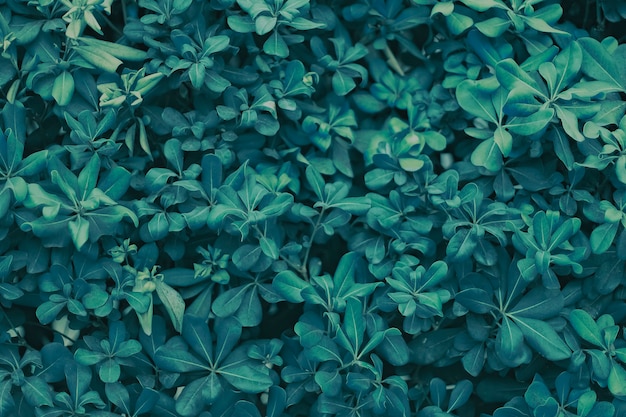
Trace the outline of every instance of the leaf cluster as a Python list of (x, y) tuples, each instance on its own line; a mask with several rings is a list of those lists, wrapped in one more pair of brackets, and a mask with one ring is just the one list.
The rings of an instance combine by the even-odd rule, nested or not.
[(626, 83), (625, 9), (619, 1), (495, 0), (30, 0), (0, 0), (0, 361), (0, 417), (94, 416), (407, 417), (616, 417), (626, 415)]

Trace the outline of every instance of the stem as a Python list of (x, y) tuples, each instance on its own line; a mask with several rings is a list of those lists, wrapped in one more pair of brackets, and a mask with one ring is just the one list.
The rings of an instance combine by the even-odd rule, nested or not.
[(320, 227), (321, 222), (325, 211), (325, 207), (322, 208), (314, 226), (310, 238), (309, 245), (306, 250), (303, 262), (302, 268), (303, 268), (302, 272), (303, 278), (307, 281), (309, 280), (308, 273), (308, 267), (307, 267), (309, 259), (315, 236)]
[(19, 332), (17, 328), (8, 315), (5, 310), (1, 305), (0, 308), (10, 327), (9, 331), (10, 330), (14, 330), (14, 334), (15, 333), (18, 340), (19, 345), (28, 347), (30, 349), (35, 350), (37, 350), (32, 347), (29, 344), (26, 340)]
[(401, 76), (405, 76), (405, 73), (397, 59), (389, 47), (389, 46), (386, 42), (384, 52), (390, 66)]

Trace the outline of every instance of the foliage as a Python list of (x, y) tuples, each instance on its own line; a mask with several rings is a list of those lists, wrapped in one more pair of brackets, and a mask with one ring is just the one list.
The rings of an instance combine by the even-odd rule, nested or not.
[(0, 0), (0, 417), (210, 416), (615, 417), (626, 415), (626, 153), (626, 9), (619, 0), (274, 0)]

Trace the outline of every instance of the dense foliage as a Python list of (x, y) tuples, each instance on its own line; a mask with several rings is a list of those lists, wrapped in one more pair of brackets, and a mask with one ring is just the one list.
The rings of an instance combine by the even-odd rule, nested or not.
[(626, 146), (626, 2), (609, 0), (0, 0), (0, 416), (214, 416), (612, 417), (626, 415)]

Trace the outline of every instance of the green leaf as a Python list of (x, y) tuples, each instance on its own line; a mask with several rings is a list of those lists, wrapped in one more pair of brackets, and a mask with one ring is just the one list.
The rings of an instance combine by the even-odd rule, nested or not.
[(473, 253), (476, 247), (479, 238), (476, 235), (474, 228), (470, 229), (462, 228), (455, 233), (449, 241), (446, 247), (446, 253), (453, 262), (469, 259)]
[(498, 120), (494, 106), (491, 99), (494, 91), (490, 88), (487, 88), (484, 84), (477, 81), (469, 80), (465, 80), (459, 84), (456, 90), (456, 97), (459, 104), (463, 109), (472, 115), (497, 124)]
[(79, 37), (78, 40), (84, 44), (107, 53), (123, 61), (139, 62), (144, 60), (148, 54), (144, 51), (120, 44), (102, 40), (91, 37)]
[(571, 325), (580, 337), (584, 340), (598, 347), (603, 347), (604, 344), (600, 328), (590, 314), (584, 310), (576, 309), (571, 311), (569, 318)]
[(279, 256), (279, 250), (277, 245), (275, 241), (271, 238), (264, 236), (259, 237), (259, 245), (263, 253), (268, 257), (273, 260), (278, 260)]
[(455, 386), (450, 394), (450, 398), (448, 402), (448, 406), (447, 413), (451, 413), (453, 411), (466, 404), (472, 394), (474, 389), (473, 385), (470, 381), (466, 380), (460, 380)]
[(240, 33), (248, 33), (255, 32), (255, 22), (251, 17), (247, 15), (243, 16), (237, 15), (230, 15), (227, 19), (228, 26), (234, 31)]
[(358, 352), (364, 340), (363, 341), (365, 330), (365, 321), (362, 314), (363, 305), (358, 299), (349, 299), (346, 304), (346, 308), (343, 327), (348, 340), (353, 349), (353, 352)]
[(352, 77), (344, 72), (339, 70), (333, 74), (332, 79), (332, 84), (333, 90), (337, 95), (342, 96), (346, 95), (356, 87), (356, 83)]
[[(157, 348), (155, 355), (155, 362), (158, 367), (164, 370), (181, 373), (199, 371), (205, 371), (211, 369), (194, 355), (187, 351), (180, 349), (180, 347), (173, 348), (173, 346), (167, 344)], [(184, 322), (185, 324), (188, 320), (189, 315)]]
[(506, 86), (507, 89), (511, 90), (516, 87), (524, 90), (533, 95), (547, 99), (545, 94), (535, 80), (527, 73), (511, 58), (506, 58), (498, 63), (496, 67), (496, 76), (501, 85)]
[(13, 385), (12, 380), (8, 379), (0, 382), (0, 415), (11, 415), (11, 413), (15, 407), (15, 401), (11, 392)]
[(589, 37), (577, 39), (583, 53), (582, 66), (582, 70), (585, 74), (594, 79), (607, 82), (613, 87), (622, 91), (626, 88), (626, 84), (617, 67), (616, 62), (611, 55), (601, 43), (594, 39)]
[(562, 294), (557, 291), (547, 289), (543, 287), (538, 287), (531, 290), (523, 296), (521, 300), (511, 309), (509, 314), (516, 317), (521, 316), (526, 318), (539, 319), (548, 319), (557, 315), (562, 309), (564, 305), (564, 300)]
[(254, 20), (256, 32), (259, 35), (264, 35), (268, 33), (273, 30), (276, 26), (277, 21), (277, 17), (273, 16), (261, 15)]
[(496, 308), (492, 301), (492, 297), (486, 290), (479, 288), (468, 288), (457, 293), (454, 300), (459, 303), (470, 311), (479, 314), (486, 314)]
[(118, 381), (120, 377), (121, 373), (121, 369), (119, 363), (114, 359), (107, 359), (101, 363), (98, 373), (100, 378), (102, 382), (107, 383), (114, 383)]
[(72, 49), (76, 51), (86, 61), (98, 69), (110, 73), (115, 73), (117, 70), (123, 63), (122, 61), (109, 53), (92, 46), (85, 45), (83, 46), (74, 46)]
[(177, 413), (185, 417), (198, 416), (209, 401), (207, 393), (210, 392), (208, 388), (211, 382), (211, 375), (193, 380), (184, 387), (177, 399), (175, 408)]
[(280, 58), (284, 58), (288, 57), (289, 53), (289, 49), (287, 44), (283, 38), (278, 32), (277, 30), (274, 30), (270, 36), (263, 45), (263, 51), (269, 55), (276, 56)]
[(78, 348), (74, 353), (74, 357), (77, 362), (82, 365), (89, 366), (94, 365), (100, 362), (106, 358), (105, 354), (101, 352), (97, 352), (82, 348)]
[(53, 84), (52, 91), (52, 95), (59, 106), (67, 106), (70, 102), (73, 96), (74, 92), (74, 80), (71, 74), (67, 71), (64, 71), (56, 77)]
[(188, 71), (189, 76), (192, 86), (196, 89), (200, 89), (203, 85), (205, 81), (206, 70), (204, 66), (200, 63), (193, 63)]
[(53, 407), (53, 399), (51, 387), (47, 384), (43, 378), (36, 376), (32, 376), (24, 379), (24, 385), (22, 385), (22, 392), (28, 403), (36, 407), (44, 406)]
[(499, 171), (502, 165), (502, 155), (494, 139), (493, 138), (482, 141), (471, 154), (471, 162), (476, 166), (483, 167), (492, 172), (496, 172)]
[(589, 239), (591, 247), (592, 252), (596, 254), (601, 254), (605, 252), (609, 249), (613, 242), (619, 228), (619, 223), (607, 222), (609, 223), (604, 223), (595, 228), (592, 232)]
[(473, 19), (470, 17), (462, 14), (458, 12), (455, 12), (445, 17), (446, 23), (452, 34), (459, 35), (471, 27), (474, 23)]
[(181, 332), (183, 323), (183, 318), (185, 310), (185, 303), (180, 293), (162, 281), (156, 281), (156, 292), (171, 319), (174, 328), (177, 332)]
[(483, 34), (491, 38), (497, 38), (504, 34), (511, 25), (511, 21), (498, 17), (493, 17), (488, 19), (481, 21), (475, 24), (475, 27)]
[(607, 382), (608, 387), (610, 392), (614, 395), (618, 397), (626, 397), (626, 371), (621, 365), (614, 361), (612, 361), (611, 368)]
[(264, 391), (274, 384), (264, 365), (255, 366), (247, 359), (247, 355), (239, 348), (228, 357), (219, 371), (219, 374), (225, 378), (231, 385), (245, 393), (259, 393)]
[(56, 319), (58, 314), (65, 308), (65, 303), (55, 303), (50, 301), (46, 301), (38, 306), (36, 310), (36, 315), (38, 319), (41, 324), (48, 324), (52, 322)]
[(501, 360), (503, 360), (505, 364), (519, 364), (521, 359), (523, 358), (523, 342), (524, 338), (520, 329), (514, 322), (505, 316), (503, 319), (496, 337), (496, 351)]
[(479, 12), (484, 12), (492, 8), (507, 9), (507, 7), (502, 3), (496, 0), (461, 0), (462, 3), (469, 7), (469, 8)]
[(277, 293), (291, 303), (299, 303), (304, 302), (304, 298), (302, 296), (302, 291), (306, 288), (312, 287), (311, 285), (298, 276), (293, 271), (287, 270), (286, 271), (282, 271), (277, 274), (272, 281), (272, 287)]
[(569, 348), (552, 327), (547, 323), (538, 319), (525, 318), (515, 316), (514, 320), (522, 332), (527, 343), (543, 356), (552, 361), (557, 361), (567, 359), (571, 356), (572, 352)]
[(543, 130), (553, 118), (555, 113), (554, 109), (551, 108), (538, 111), (532, 115), (523, 117), (515, 117), (506, 122), (506, 128), (513, 133), (526, 136), (533, 135)]

